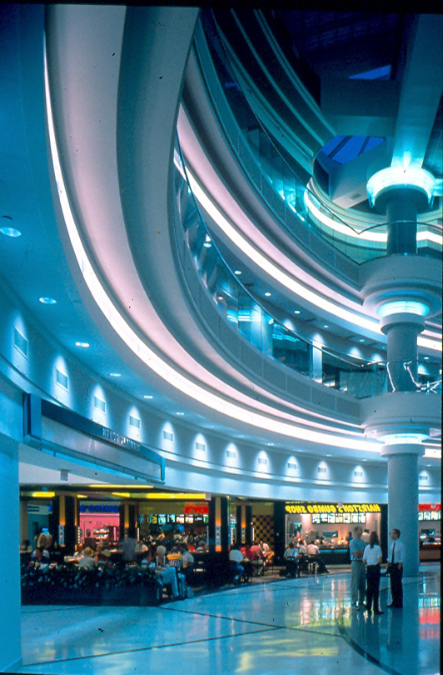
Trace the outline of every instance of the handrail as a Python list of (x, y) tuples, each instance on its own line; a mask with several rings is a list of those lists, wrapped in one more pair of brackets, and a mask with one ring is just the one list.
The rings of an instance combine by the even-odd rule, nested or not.
[[(276, 141), (261, 120), (254, 112), (238, 81), (226, 50), (227, 47), (220, 35), (216, 20), (211, 10), (202, 11), (200, 20), (204, 29), (206, 43), (218, 78), (218, 84), (224, 95), (235, 118), (242, 137), (255, 157), (263, 175), (281, 200), (290, 208), (302, 226), (311, 228), (335, 248), (358, 264), (375, 257), (386, 255), (384, 236), (379, 237), (380, 247), (374, 241), (368, 242), (361, 241), (374, 230), (382, 236), (386, 228), (386, 223), (379, 223), (361, 228), (354, 227), (331, 209), (302, 179), (294, 166), (290, 164)], [(427, 246), (422, 246), (421, 240), (418, 241), (417, 253), (427, 255), (441, 255), (441, 241), (434, 241), (442, 236), (442, 226), (425, 223), (418, 223), (419, 230), (425, 229), (434, 237), (425, 239)], [(336, 223), (349, 232), (338, 232), (324, 223), (320, 224), (306, 205), (306, 194), (314, 201), (332, 223)], [(230, 134), (219, 112), (220, 108), (213, 99), (214, 108), (229, 140)], [(258, 135), (258, 143), (250, 140), (251, 132)], [(293, 231), (282, 218), (281, 224), (293, 234)], [(223, 86), (223, 79), (230, 79), (230, 87)], [(211, 96), (211, 88), (207, 81), (207, 90)], [(247, 167), (242, 163), (244, 170), (249, 174)], [(241, 105), (237, 100), (241, 95)], [(204, 67), (201, 71), (205, 77)], [(290, 187), (285, 186), (289, 181)], [(201, 67), (201, 54), (199, 54)], [(233, 145), (233, 150), (238, 153)]]
[[(211, 237), (198, 203), (193, 194), (188, 178), (186, 165), (177, 137), (174, 155), (174, 164), (177, 172), (176, 179), (180, 215), (185, 234), (185, 240), (190, 250), (197, 270), (217, 306), (246, 339), (261, 351), (286, 366), (328, 387), (333, 387), (359, 398), (363, 395), (372, 395), (387, 386), (386, 378), (380, 378), (380, 373), (386, 372), (386, 365), (379, 362), (368, 362), (361, 359), (349, 357), (322, 347), (299, 336), (283, 324), (268, 310), (263, 307), (258, 300), (242, 283), (238, 276), (230, 268)], [(368, 386), (367, 381), (361, 387), (358, 379), (360, 375), (372, 377), (371, 393), (366, 393)], [(429, 370), (430, 364), (425, 362)], [(316, 366), (315, 355), (318, 361)]]

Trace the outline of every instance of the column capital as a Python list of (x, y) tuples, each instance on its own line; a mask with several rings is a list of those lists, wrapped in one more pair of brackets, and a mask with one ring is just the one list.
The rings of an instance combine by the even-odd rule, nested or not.
[(417, 443), (400, 443), (387, 445), (382, 446), (381, 451), (381, 457), (387, 457), (395, 455), (415, 455), (418, 457), (424, 456), (425, 447), (423, 444)]

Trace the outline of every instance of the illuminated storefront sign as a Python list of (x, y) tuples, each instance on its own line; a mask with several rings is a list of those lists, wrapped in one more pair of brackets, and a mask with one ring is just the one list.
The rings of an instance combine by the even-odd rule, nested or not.
[(209, 506), (206, 504), (201, 505), (191, 504), (187, 504), (184, 508), (184, 514), (187, 515), (193, 514), (196, 515), (207, 515), (209, 512)]
[(293, 514), (305, 514), (309, 515), (316, 514), (324, 514), (369, 513), (381, 513), (380, 505), (375, 503), (368, 503), (358, 504), (354, 503), (346, 504), (339, 503), (335, 504), (323, 504), (303, 502), (286, 502), (285, 507), (285, 512)]

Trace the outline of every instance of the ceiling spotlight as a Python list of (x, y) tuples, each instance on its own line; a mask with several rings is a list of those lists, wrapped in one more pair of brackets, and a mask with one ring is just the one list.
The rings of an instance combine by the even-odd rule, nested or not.
[(53, 305), (57, 303), (58, 302), (54, 299), (49, 297), (47, 297), (44, 296), (39, 298), (40, 303), (44, 304)]
[(234, 272), (235, 276), (236, 274), (237, 276), (242, 274), (243, 273), (239, 270), (235, 270)]
[(364, 343), (364, 338), (361, 338), (357, 341), (360, 343)]
[(153, 395), (144, 395), (144, 399), (153, 399)]
[(176, 415), (181, 416), (185, 415), (184, 414), (184, 412), (176, 412)]
[(294, 314), (298, 315), (299, 313), (300, 315), (300, 310), (294, 310)]
[(329, 327), (329, 325), (328, 324), (324, 324), (323, 328), (326, 329), (330, 328)]
[(18, 229), (10, 227), (4, 227), (0, 228), (0, 233), (4, 235), (12, 238), (16, 238), (20, 237), (22, 233)]
[(74, 344), (78, 347), (83, 348), (89, 348), (89, 343), (85, 342), (80, 342), (78, 341)]
[(271, 295), (271, 293), (269, 292), (265, 292), (265, 296), (268, 297), (272, 296)]
[(112, 377), (117, 378), (121, 377), (121, 373), (113, 372), (109, 373), (109, 376)]

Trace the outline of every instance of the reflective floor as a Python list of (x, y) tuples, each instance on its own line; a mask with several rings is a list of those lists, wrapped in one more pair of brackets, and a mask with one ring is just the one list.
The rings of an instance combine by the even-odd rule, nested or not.
[(243, 673), (266, 674), (294, 672), (321, 675), (356, 673), (367, 675), (382, 673), (409, 675), (437, 675), (439, 671), (440, 611), (440, 567), (434, 564), (422, 568), (419, 580), (404, 579), (404, 610), (385, 608), (390, 599), (387, 580), (382, 578), (381, 607), (386, 614), (369, 618), (364, 612), (350, 609), (350, 574), (304, 578), (238, 588), (156, 607), (140, 608), (24, 607), (22, 613), (23, 673), (115, 674), (184, 672), (188, 675), (211, 673)]

